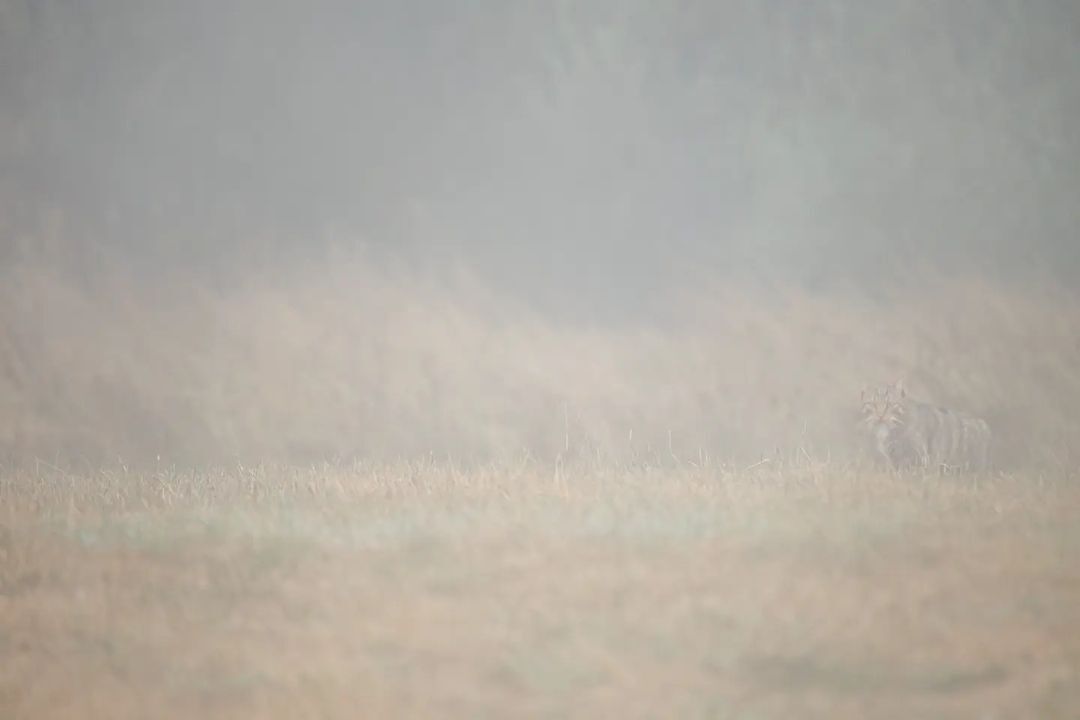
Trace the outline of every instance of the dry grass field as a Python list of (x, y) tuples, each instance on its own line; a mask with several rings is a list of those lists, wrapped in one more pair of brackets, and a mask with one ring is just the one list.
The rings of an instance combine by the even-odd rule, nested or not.
[(915, 396), (985, 417), (995, 431), (995, 461), (1000, 468), (1069, 470), (1080, 460), (1080, 297), (1056, 286), (1011, 285), (975, 278), (928, 278), (902, 287), (814, 292), (770, 284), (694, 282), (661, 303), (649, 319), (627, 318), (619, 322), (557, 321), (485, 290), (471, 277), (427, 277), (349, 257), (258, 271), (215, 284), (184, 274), (150, 281), (122, 268), (104, 268), (76, 280), (46, 263), (14, 263), (0, 268), (0, 461), (15, 465), (30, 457), (86, 471), (105, 465), (306, 463), (356, 459), (390, 461), (430, 456), (472, 461), (517, 457), (523, 450), (540, 459), (599, 458), (613, 462), (663, 457), (699, 461), (709, 457), (748, 464), (779, 454), (854, 460), (860, 452), (853, 433), (862, 386), (903, 377)]
[(753, 1), (0, 0), (0, 720), (708, 719), (725, 720), (1080, 720), (1080, 0)]
[(947, 478), (860, 473), (808, 462), (783, 468), (734, 469), (723, 466), (547, 466), (526, 461), (461, 470), (441, 463), (234, 469), (214, 472), (7, 473), (0, 483), (0, 716), (13, 718), (364, 717), (1067, 718), (1080, 709), (1080, 478), (1037, 475)]
[[(1080, 302), (1067, 291), (970, 279), (929, 280), (879, 294), (729, 286), (685, 294), (649, 321), (598, 324), (551, 320), (477, 289), (469, 280), (423, 279), (350, 260), (255, 274), (222, 287), (176, 279), (144, 284), (116, 269), (77, 281), (47, 266), (16, 262), (0, 270), (0, 718), (372, 717), (1067, 718), (1080, 713)], [(859, 388), (901, 374), (918, 396), (981, 415), (995, 428), (995, 471), (982, 476), (891, 475), (872, 468), (854, 430)]]

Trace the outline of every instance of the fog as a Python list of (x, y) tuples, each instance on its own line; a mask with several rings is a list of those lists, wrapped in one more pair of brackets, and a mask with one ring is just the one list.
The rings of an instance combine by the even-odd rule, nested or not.
[(1070, 2), (677, 2), (281, 2), (5, 0), (0, 6), (0, 210), (6, 256), (52, 242), (119, 254), (151, 271), (180, 268), (231, 273), (250, 263), (296, 262), (344, 245), (430, 272), (462, 267), (542, 308), (601, 317), (639, 314), (657, 296), (693, 276), (778, 276), (814, 286), (851, 282), (871, 286), (921, 267), (944, 273), (1052, 272), (1071, 283), (1080, 265), (1080, 52), (1080, 7)]
[(0, 0), (0, 718), (554, 717), (955, 718), (1075, 717), (1080, 700), (1080, 4), (1074, 0), (308, 0)]
[(999, 430), (999, 458), (1018, 464), (1067, 466), (1080, 439), (1075, 419), (1080, 205), (1080, 8), (1067, 2), (592, 2), (504, 3), (2, 0), (0, 18), (0, 458), (152, 459), (179, 463), (344, 458), (567, 456), (758, 459), (779, 453), (855, 458), (854, 412), (861, 384), (907, 377), (917, 397), (984, 416)]

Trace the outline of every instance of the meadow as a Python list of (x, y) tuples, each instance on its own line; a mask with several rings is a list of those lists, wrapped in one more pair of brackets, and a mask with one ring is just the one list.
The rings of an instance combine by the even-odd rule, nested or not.
[[(77, 280), (51, 267), (17, 262), (3, 269), (0, 297), (0, 717), (28, 717), (824, 717), (1070, 717), (1080, 705), (1080, 415), (1080, 311), (1068, 290), (974, 279), (925, 279), (872, 294), (728, 283), (682, 292), (651, 319), (607, 324), (557, 321), (484, 291), (470, 277), (428, 278), (350, 260), (259, 273), (222, 285), (175, 279), (143, 284), (120, 269)], [(984, 415), (996, 430), (995, 471), (981, 475), (891, 474), (870, 463), (854, 428), (860, 386), (902, 375), (920, 397)]]
[(344, 466), (236, 468), (212, 472), (128, 472), (7, 474), (0, 483), (3, 516), (0, 544), (0, 713), (5, 717), (325, 717), (936, 717), (1070, 717), (1080, 703), (1080, 576), (1074, 559), (1080, 546), (1079, 478), (1005, 475), (963, 479), (846, 472), (810, 463), (778, 469), (706, 466), (543, 466), (524, 460), (463, 470), (433, 462)]

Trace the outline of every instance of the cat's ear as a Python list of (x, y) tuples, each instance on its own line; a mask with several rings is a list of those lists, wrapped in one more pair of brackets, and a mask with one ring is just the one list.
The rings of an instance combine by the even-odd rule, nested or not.
[(895, 381), (895, 387), (897, 391), (900, 398), (904, 398), (907, 396), (907, 392), (906, 387), (902, 378)]

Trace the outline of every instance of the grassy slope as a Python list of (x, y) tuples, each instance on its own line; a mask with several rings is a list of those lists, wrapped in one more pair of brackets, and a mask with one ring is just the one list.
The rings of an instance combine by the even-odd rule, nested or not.
[(912, 285), (877, 300), (838, 291), (810, 293), (793, 288), (687, 287), (669, 304), (667, 321), (598, 327), (553, 322), (473, 287), (467, 279), (448, 284), (345, 260), (240, 278), (232, 288), (211, 288), (189, 277), (143, 289), (121, 273), (81, 283), (32, 263), (0, 269), (0, 462), (38, 457), (86, 469), (117, 462), (213, 463), (313, 462), (335, 457), (390, 460), (429, 455), (471, 460), (513, 456), (525, 449), (542, 460), (573, 454), (624, 462), (661, 453), (687, 460), (708, 456), (751, 463), (764, 456), (809, 454), (846, 462), (854, 456), (854, 415), (861, 386), (904, 376), (919, 398), (984, 415), (996, 432), (999, 467), (1075, 468), (1080, 446), (1080, 304), (1072, 293), (952, 278)]
[(265, 467), (210, 473), (5, 474), (0, 486), (0, 717), (566, 717), (1065, 717), (1080, 705), (1080, 485), (1075, 477), (898, 478), (814, 465), (744, 469), (682, 465), (663, 469), (599, 464), (554, 468), (527, 461), (462, 470), (431, 463), (290, 469)]
[[(448, 285), (349, 261), (242, 278), (219, 289), (185, 278), (148, 288), (118, 273), (79, 281), (34, 263), (0, 267), (0, 717), (384, 717), (388, 716), (773, 717), (1061, 717), (1080, 707), (1080, 477), (1080, 344), (1080, 306), (1070, 293), (953, 279), (912, 285), (881, 298), (780, 288), (687, 288), (665, 323), (598, 327), (553, 323), (460, 282)], [(983, 414), (995, 429), (999, 475), (982, 478), (898, 478), (859, 471), (853, 413), (861, 384), (901, 376), (925, 399)], [(370, 464), (290, 468), (331, 457), (367, 457)], [(174, 462), (233, 470), (159, 471)]]

